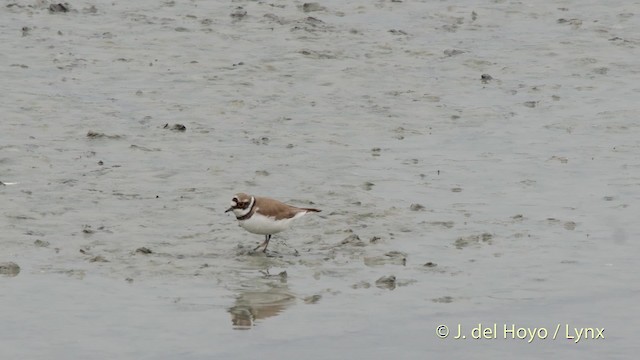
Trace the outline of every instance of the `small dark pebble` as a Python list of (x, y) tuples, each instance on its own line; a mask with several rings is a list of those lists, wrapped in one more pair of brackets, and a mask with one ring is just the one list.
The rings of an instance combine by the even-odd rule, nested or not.
[(108, 262), (108, 260), (104, 257), (100, 255), (94, 257), (89, 260), (91, 262)]
[(104, 165), (104, 163), (101, 159), (98, 163), (98, 165), (102, 165), (100, 166)]
[(92, 131), (88, 131), (87, 136), (87, 137), (94, 138), (103, 137), (106, 136), (102, 133), (100, 133)]
[(368, 241), (373, 244), (377, 243), (381, 241), (381, 237), (375, 236), (374, 236)]
[(153, 251), (146, 247), (141, 247), (137, 249), (136, 248), (136, 253), (149, 254), (153, 253), (151, 252)]
[(395, 289), (396, 285), (396, 278), (393, 274), (389, 276), (383, 276), (376, 280), (375, 283), (378, 288), (383, 288), (392, 290)]
[(492, 80), (493, 80), (492, 76), (488, 74), (482, 74), (481, 77), (481, 81), (486, 84), (487, 83)]
[(326, 8), (318, 3), (314, 2), (310, 3), (304, 3), (302, 6), (302, 10), (305, 12), (322, 11), (326, 10)]
[(365, 243), (360, 239), (358, 235), (354, 234), (351, 234), (340, 242), (341, 245), (346, 245), (359, 246), (365, 246)]
[(186, 126), (185, 126), (182, 124), (175, 124), (171, 126), (170, 127), (168, 123), (164, 125), (163, 128), (166, 129), (174, 131), (186, 131)]
[(268, 145), (270, 140), (269, 137), (264, 136), (259, 138), (254, 138), (251, 140), (254, 144), (259, 145)]
[(425, 207), (423, 205), (416, 203), (410, 205), (410, 210), (415, 211), (421, 211), (425, 209)]
[(47, 241), (45, 241), (38, 239), (34, 241), (34, 245), (37, 247), (47, 247), (51, 244)]
[(317, 294), (315, 295), (309, 296), (303, 299), (306, 304), (314, 304), (318, 302), (322, 297), (321, 295)]
[(443, 52), (445, 56), (450, 57), (462, 54), (466, 52), (466, 51), (455, 49), (447, 49), (443, 51)]
[(442, 296), (444, 297), (436, 298), (432, 299), (433, 302), (440, 303), (449, 303), (453, 302), (453, 297), (449, 296)]
[(408, 33), (402, 30), (392, 29), (388, 31), (388, 32), (395, 35), (408, 35)]
[(364, 183), (363, 182), (362, 187), (363, 189), (369, 191), (372, 189), (375, 184), (371, 182), (368, 181)]
[(89, 130), (87, 134), (87, 137), (92, 138), (104, 138), (117, 139), (121, 137), (120, 135), (107, 135), (107, 134)]
[(52, 13), (63, 12), (65, 13), (69, 11), (68, 4), (58, 3), (56, 4), (51, 4), (49, 7), (49, 11)]
[(231, 17), (238, 20), (243, 18), (247, 15), (247, 11), (245, 10), (241, 7), (237, 7), (235, 11), (230, 14)]
[(437, 264), (432, 262), (428, 262), (426, 263), (422, 266), (429, 267), (436, 267), (437, 265)]

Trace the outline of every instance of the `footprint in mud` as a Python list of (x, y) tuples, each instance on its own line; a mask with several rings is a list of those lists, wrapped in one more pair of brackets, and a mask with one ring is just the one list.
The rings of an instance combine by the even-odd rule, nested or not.
[(371, 267), (374, 266), (387, 265), (385, 264), (401, 265), (405, 266), (407, 261), (407, 254), (399, 251), (391, 251), (381, 256), (376, 256), (364, 257), (364, 264)]
[(550, 224), (554, 225), (558, 225), (562, 224), (563, 227), (567, 230), (573, 230), (577, 227), (577, 223), (573, 221), (566, 221), (564, 222), (558, 219), (554, 218), (547, 218), (547, 222)]
[(0, 264), (0, 275), (5, 275), (9, 277), (13, 277), (17, 276), (20, 272), (20, 266), (17, 264), (13, 262), (3, 262), (1, 263)]
[(383, 276), (376, 280), (375, 283), (378, 288), (391, 290), (395, 289), (397, 284), (396, 285), (397, 280), (395, 276), (394, 275), (391, 275), (387, 276)]
[(484, 243), (491, 245), (493, 243), (492, 241), (493, 235), (488, 233), (484, 233), (479, 235), (470, 235), (465, 237), (461, 237), (455, 240), (454, 245), (459, 249), (463, 249), (467, 247), (473, 246), (477, 247)]
[(432, 299), (431, 300), (436, 303), (450, 303), (454, 301), (453, 297), (449, 296), (445, 296), (441, 297)]

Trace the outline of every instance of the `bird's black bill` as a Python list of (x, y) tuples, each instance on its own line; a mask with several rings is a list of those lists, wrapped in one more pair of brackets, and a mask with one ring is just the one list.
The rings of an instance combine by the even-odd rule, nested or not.
[(229, 208), (224, 212), (226, 213), (233, 210), (234, 208), (235, 207), (231, 207)]

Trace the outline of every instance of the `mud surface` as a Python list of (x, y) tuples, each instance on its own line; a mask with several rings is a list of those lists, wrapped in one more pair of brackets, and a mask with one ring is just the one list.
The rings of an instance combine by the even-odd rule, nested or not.
[[(640, 169), (638, 60), (640, 56), (639, 4), (622, 1), (494, 2), (456, 1), (188, 2), (147, 0), (131, 2), (81, 1), (75, 2), (9, 1), (0, 10), (0, 109), (0, 246), (0, 358), (49, 359), (126, 359), (295, 358), (324, 359), (347, 353), (352, 359), (460, 357), (472, 350), (481, 359), (509, 354), (525, 359), (556, 353), (567, 359), (627, 358), (636, 352), (638, 281)], [(233, 194), (242, 191), (324, 210), (299, 220), (290, 231), (273, 236), (267, 255), (251, 251), (263, 238), (243, 231), (225, 210)], [(457, 325), (469, 330), (480, 323), (554, 330), (557, 324), (605, 329), (605, 339), (536, 339), (532, 345), (521, 339), (453, 340)], [(453, 331), (448, 339), (439, 339), (434, 331), (443, 323)]]

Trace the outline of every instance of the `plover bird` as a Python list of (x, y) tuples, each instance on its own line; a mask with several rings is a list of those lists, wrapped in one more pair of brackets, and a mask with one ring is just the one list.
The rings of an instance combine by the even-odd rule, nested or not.
[(225, 212), (233, 211), (240, 226), (251, 233), (265, 235), (265, 241), (257, 246), (254, 251), (263, 246), (264, 246), (263, 252), (266, 252), (271, 236), (276, 233), (280, 232), (289, 228), (292, 221), (305, 215), (311, 212), (320, 212), (320, 210), (312, 208), (300, 208), (289, 205), (270, 198), (253, 196), (243, 193), (238, 193), (232, 198), (231, 205)]

